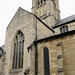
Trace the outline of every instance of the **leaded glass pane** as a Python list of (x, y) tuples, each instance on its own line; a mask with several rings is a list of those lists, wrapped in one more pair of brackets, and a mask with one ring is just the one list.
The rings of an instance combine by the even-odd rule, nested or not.
[(19, 56), (19, 63), (18, 68), (20, 68), (21, 60), (21, 50), (22, 42), (20, 40), (20, 45)]
[(68, 32), (68, 26), (66, 26), (66, 32)]
[(24, 49), (24, 42), (23, 40), (23, 44), (22, 53), (22, 64), (21, 68), (23, 68), (23, 61)]
[(18, 55), (18, 44), (17, 42), (17, 46), (16, 55), (16, 60), (15, 69), (17, 69), (17, 65)]
[(13, 64), (12, 69), (14, 69), (15, 60), (15, 56), (16, 48), (16, 42), (14, 45), (14, 49), (13, 60)]

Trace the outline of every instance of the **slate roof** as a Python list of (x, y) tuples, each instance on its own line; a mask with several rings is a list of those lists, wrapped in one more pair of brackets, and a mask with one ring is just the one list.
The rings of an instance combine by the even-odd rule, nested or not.
[(53, 27), (54, 28), (61, 26), (65, 24), (71, 23), (71, 22), (75, 21), (75, 14), (73, 15), (68, 17), (58, 21)]
[(4, 45), (0, 47), (0, 49), (4, 51)]

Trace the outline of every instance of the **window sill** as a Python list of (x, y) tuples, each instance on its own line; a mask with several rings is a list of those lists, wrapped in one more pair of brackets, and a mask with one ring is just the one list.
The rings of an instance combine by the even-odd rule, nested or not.
[(10, 73), (15, 73), (22, 72), (24, 70), (22, 69), (13, 69), (15, 70), (10, 70), (9, 74)]

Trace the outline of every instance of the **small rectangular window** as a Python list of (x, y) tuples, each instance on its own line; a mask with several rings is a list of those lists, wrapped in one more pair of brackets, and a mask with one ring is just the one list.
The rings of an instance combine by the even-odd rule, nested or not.
[(41, 0), (41, 3), (43, 3), (43, 0)]
[(66, 26), (66, 32), (68, 32), (68, 26)]
[(65, 29), (65, 26), (63, 26), (63, 34), (66, 30)]
[(68, 32), (68, 26), (62, 26), (60, 29), (60, 33), (63, 33)]

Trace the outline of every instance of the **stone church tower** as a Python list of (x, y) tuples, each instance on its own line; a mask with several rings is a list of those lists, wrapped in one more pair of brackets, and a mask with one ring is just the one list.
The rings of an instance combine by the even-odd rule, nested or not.
[(32, 0), (32, 13), (36, 15), (42, 20), (50, 27), (51, 27), (55, 24), (56, 24), (57, 21), (60, 20), (60, 16), (59, 5), (58, 0)]

